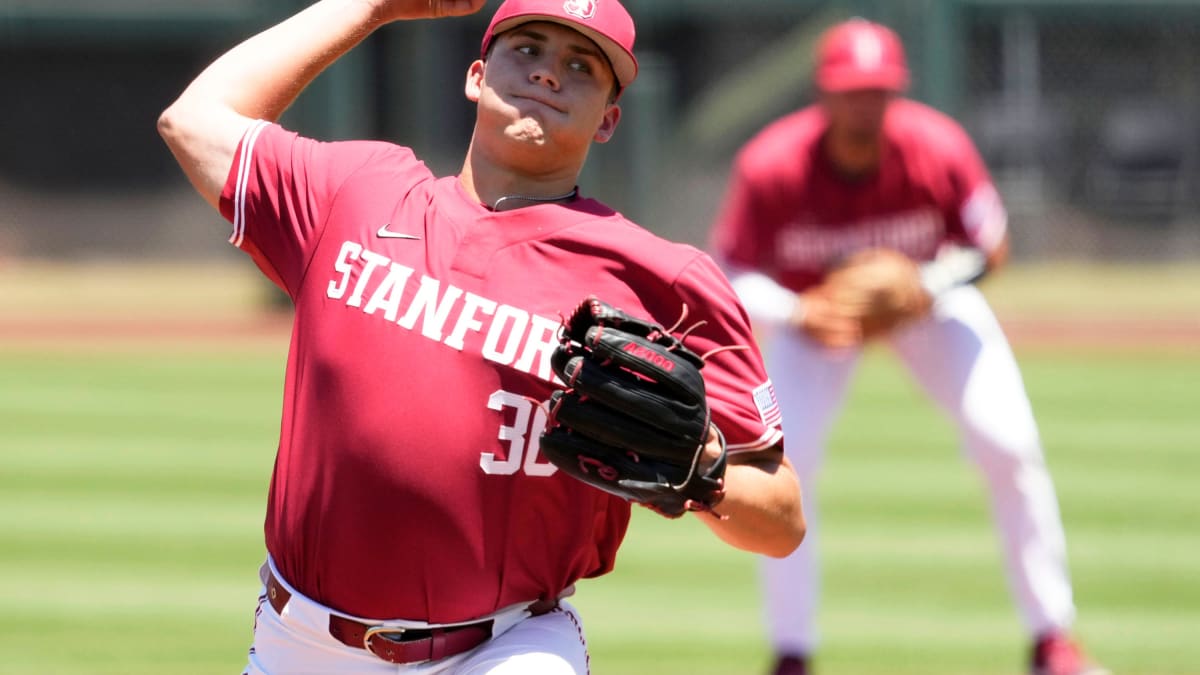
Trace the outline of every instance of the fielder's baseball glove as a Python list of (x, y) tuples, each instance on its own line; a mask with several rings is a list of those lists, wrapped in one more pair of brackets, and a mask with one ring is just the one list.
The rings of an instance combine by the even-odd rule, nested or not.
[(704, 382), (700, 372), (705, 362), (659, 324), (629, 315), (591, 296), (584, 301), (565, 322), (552, 361), (553, 369), (568, 387), (551, 395), (549, 421), (539, 443), (546, 458), (566, 473), (587, 484), (651, 508), (668, 517), (677, 517), (688, 511), (710, 510), (722, 499), (726, 458), (723, 440), (720, 458), (701, 474), (700, 461), (711, 429)]
[(850, 256), (828, 274), (822, 285), (822, 292), (845, 315), (859, 320), (864, 339), (884, 334), (903, 324), (919, 318), (928, 313), (932, 303), (931, 297), (922, 286), (919, 267), (909, 257), (893, 249), (875, 248), (860, 251)]

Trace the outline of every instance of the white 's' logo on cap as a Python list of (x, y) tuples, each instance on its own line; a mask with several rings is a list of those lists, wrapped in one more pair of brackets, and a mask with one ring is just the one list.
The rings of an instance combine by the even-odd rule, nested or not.
[(566, 13), (585, 20), (593, 18), (595, 14), (597, 4), (596, 0), (565, 0), (563, 8)]
[(882, 65), (883, 55), (883, 46), (880, 40), (874, 35), (863, 34), (856, 37), (853, 43), (854, 60), (857, 66), (864, 70), (876, 70)]

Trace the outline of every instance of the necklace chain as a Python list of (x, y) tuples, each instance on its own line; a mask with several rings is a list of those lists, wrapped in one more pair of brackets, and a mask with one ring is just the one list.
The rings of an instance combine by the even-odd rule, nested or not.
[(517, 200), (541, 203), (547, 203), (573, 199), (577, 196), (578, 188), (576, 185), (572, 190), (560, 195), (549, 197), (541, 197), (517, 195), (506, 195), (499, 198), (493, 203), (491, 207), (493, 211), (498, 211), (501, 204), (506, 201), (513, 200)]

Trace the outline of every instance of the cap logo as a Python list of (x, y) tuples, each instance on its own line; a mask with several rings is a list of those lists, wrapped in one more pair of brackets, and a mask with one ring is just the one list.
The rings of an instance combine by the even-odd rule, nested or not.
[(865, 70), (874, 70), (881, 66), (883, 58), (883, 46), (880, 40), (874, 35), (860, 34), (853, 42), (853, 57), (857, 66)]
[(564, 11), (568, 14), (584, 20), (592, 19), (595, 15), (597, 7), (597, 0), (566, 0), (563, 5)]

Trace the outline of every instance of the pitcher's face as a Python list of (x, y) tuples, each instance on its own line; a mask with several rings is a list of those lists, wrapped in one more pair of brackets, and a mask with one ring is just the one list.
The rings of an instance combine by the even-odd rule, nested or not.
[(476, 62), (468, 76), (467, 95), (480, 104), (480, 115), (492, 115), (505, 120), (505, 133), (515, 138), (536, 143), (553, 143), (558, 146), (586, 148), (592, 141), (606, 142), (615, 128), (620, 109), (610, 100), (615, 84), (615, 76), (604, 54), (595, 43), (577, 31), (553, 22), (529, 22), (497, 36), (485, 63)]

